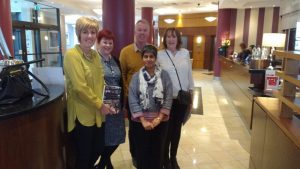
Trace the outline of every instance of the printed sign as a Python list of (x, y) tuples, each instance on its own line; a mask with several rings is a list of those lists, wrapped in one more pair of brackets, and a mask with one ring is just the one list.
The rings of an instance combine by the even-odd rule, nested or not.
[(277, 90), (279, 85), (279, 77), (275, 75), (275, 72), (277, 71), (273, 70), (266, 70), (265, 77), (265, 90), (268, 91)]

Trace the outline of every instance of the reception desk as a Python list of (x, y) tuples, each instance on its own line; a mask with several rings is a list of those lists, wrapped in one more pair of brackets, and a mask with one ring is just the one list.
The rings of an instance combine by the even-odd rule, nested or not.
[(249, 87), (251, 86), (250, 81), (251, 77), (250, 76), (249, 69), (245, 66), (223, 57), (220, 58), (221, 67), (222, 71), (221, 72), (221, 77), (220, 79), (222, 83), (222, 85), (231, 99), (232, 102), (239, 112), (240, 114), (241, 119), (243, 120), (246, 125), (248, 129), (250, 129), (251, 123), (252, 106), (253, 96), (250, 91)]
[(12, 105), (0, 105), (0, 169), (64, 169), (65, 167), (63, 157), (63, 145), (62, 122), (64, 103), (64, 87), (57, 85), (49, 85), (50, 97), (45, 99), (41, 96), (36, 96), (22, 100)]
[(279, 99), (275, 98), (256, 97), (253, 110), (253, 125), (251, 141), (250, 157), (250, 161), (249, 168), (252, 169), (300, 169), (300, 121), (295, 115), (292, 119), (279, 117), (281, 113)]

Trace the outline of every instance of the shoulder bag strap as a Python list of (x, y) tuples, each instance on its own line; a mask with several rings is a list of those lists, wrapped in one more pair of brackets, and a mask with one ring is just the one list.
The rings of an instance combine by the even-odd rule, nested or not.
[(174, 63), (173, 62), (170, 56), (167, 51), (166, 49), (165, 51), (173, 65), (175, 69), (176, 74), (178, 79), (181, 90), (182, 90), (182, 88), (181, 84), (177, 70)]
[(32, 93), (33, 92), (39, 95), (47, 97), (49, 96), (49, 90), (45, 84), (37, 77), (32, 73), (30, 71), (26, 70), (27, 73), (31, 76), (39, 83), (40, 83), (45, 90), (46, 92), (46, 94), (44, 94), (40, 92), (36, 91), (32, 89)]

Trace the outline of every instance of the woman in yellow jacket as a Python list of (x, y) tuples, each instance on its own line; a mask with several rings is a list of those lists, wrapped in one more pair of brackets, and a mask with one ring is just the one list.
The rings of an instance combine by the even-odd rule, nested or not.
[(104, 84), (103, 72), (103, 68), (97, 51), (91, 49), (95, 42), (100, 23), (97, 20), (85, 17), (81, 17), (76, 22), (76, 34), (78, 38), (79, 44), (66, 52), (64, 60), (64, 66), (67, 88), (67, 98), (68, 120), (68, 132), (70, 132), (76, 149), (76, 156), (75, 169), (92, 169), (102, 150), (103, 141), (101, 132), (103, 132), (101, 125), (104, 120), (104, 115), (115, 111), (110, 109), (110, 106), (102, 103), (102, 96)]

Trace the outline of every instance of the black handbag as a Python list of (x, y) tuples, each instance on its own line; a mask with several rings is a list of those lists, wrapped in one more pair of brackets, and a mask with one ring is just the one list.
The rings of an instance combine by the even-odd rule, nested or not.
[[(0, 105), (7, 104), (12, 104), (23, 99), (28, 97), (32, 97), (34, 93), (39, 95), (42, 96), (48, 97), (49, 95), (49, 91), (45, 84), (39, 79), (29, 71), (23, 66), (27, 63), (23, 63), (17, 65), (7, 66), (3, 68), (0, 74)], [(42, 85), (46, 92), (44, 93), (32, 89), (31, 82), (29, 75), (38, 82)]]
[(188, 91), (182, 90), (181, 82), (180, 81), (177, 70), (174, 64), (167, 51), (165, 49), (165, 51), (167, 54), (175, 69), (176, 74), (179, 82), (180, 88), (181, 90), (178, 91), (177, 99), (180, 104), (189, 106), (192, 102), (192, 96), (190, 92)]
[(189, 91), (179, 90), (178, 93), (177, 99), (180, 104), (186, 105), (190, 105), (192, 101), (192, 97), (190, 92)]

